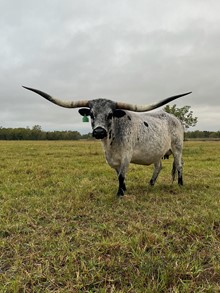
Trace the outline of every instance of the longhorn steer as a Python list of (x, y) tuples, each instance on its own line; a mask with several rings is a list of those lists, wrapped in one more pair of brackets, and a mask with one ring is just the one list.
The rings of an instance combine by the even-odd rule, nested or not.
[(191, 93), (191, 92), (171, 97), (163, 100), (155, 104), (141, 106), (123, 103), (118, 103), (110, 100), (102, 99), (88, 100), (68, 102), (57, 99), (41, 91), (32, 88), (24, 87), (42, 96), (51, 102), (63, 107), (69, 108), (86, 107), (79, 109), (80, 115), (90, 115), (94, 138), (101, 140), (103, 145), (106, 159), (109, 165), (116, 170), (118, 176), (119, 184), (117, 195), (122, 197), (126, 191), (125, 178), (130, 163), (145, 165), (154, 164), (154, 169), (152, 177), (150, 181), (150, 185), (154, 185), (162, 167), (161, 159), (166, 154), (168, 150), (171, 150), (174, 158), (172, 173), (173, 181), (177, 170), (178, 175), (178, 184), (183, 185), (182, 172), (182, 159), (183, 137), (183, 127), (180, 121), (174, 116), (163, 111), (159, 111), (152, 113), (134, 113), (137, 112), (145, 112), (159, 107), (171, 101), (180, 97)]

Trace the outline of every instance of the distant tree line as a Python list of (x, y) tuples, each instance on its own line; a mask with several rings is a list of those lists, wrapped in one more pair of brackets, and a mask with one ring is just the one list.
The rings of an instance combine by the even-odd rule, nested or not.
[(6, 128), (0, 127), (0, 140), (71, 140), (88, 139), (92, 137), (90, 133), (88, 134), (82, 135), (77, 131), (43, 131), (41, 127), (42, 126), (36, 125), (31, 128), (27, 127), (28, 128)]
[(185, 132), (185, 139), (220, 139), (220, 131), (212, 132), (214, 131), (201, 131), (197, 130), (195, 131), (189, 131)]
[[(71, 140), (90, 139), (92, 138), (92, 134), (90, 133), (82, 135), (77, 131), (43, 131), (39, 125), (35, 125), (34, 127), (30, 128), (6, 128), (0, 127), (0, 140)], [(220, 131), (213, 132), (211, 131), (201, 131), (197, 130), (195, 131), (189, 131), (185, 132), (185, 139), (220, 139)]]

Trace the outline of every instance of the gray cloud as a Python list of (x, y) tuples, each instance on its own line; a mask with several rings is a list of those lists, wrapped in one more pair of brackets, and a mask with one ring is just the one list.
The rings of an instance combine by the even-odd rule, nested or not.
[(138, 103), (148, 103), (171, 95), (193, 90), (193, 94), (176, 101), (178, 106), (191, 105), (195, 114), (200, 119), (196, 128), (203, 130), (220, 130), (219, 119), (220, 102), (218, 97), (219, 89), (218, 74), (220, 63), (219, 51), (220, 47), (220, 22), (219, 17), (220, 3), (213, 0), (207, 1), (190, 0), (177, 2), (173, 0), (163, 1), (156, 0), (150, 1), (112, 0), (114, 1), (88, 0), (72, 1), (68, 0), (62, 1), (55, 0), (39, 1), (28, 0), (18, 1), (8, 0), (0, 2), (0, 54), (1, 64), (0, 68), (1, 106), (0, 125), (7, 127), (31, 126), (38, 124), (47, 129), (71, 129), (83, 131), (89, 131), (90, 127), (81, 123), (81, 119), (76, 110), (70, 110), (59, 108), (49, 103), (38, 96), (21, 88), (22, 84), (38, 88), (51, 94), (68, 99), (89, 98), (97, 98), (101, 97)]

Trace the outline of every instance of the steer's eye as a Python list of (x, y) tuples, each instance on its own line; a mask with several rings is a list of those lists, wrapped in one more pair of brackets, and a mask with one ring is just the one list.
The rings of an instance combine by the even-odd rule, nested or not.
[(113, 115), (113, 113), (109, 113), (107, 117), (108, 120), (112, 119)]
[(94, 115), (91, 111), (90, 116), (92, 120), (94, 119)]

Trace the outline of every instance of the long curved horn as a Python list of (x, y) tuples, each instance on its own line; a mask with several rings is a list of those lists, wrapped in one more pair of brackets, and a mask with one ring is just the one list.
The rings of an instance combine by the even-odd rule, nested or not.
[(49, 101), (53, 103), (62, 107), (69, 108), (85, 107), (89, 107), (89, 100), (70, 101), (64, 101), (53, 97), (49, 95), (48, 94), (36, 89), (31, 88), (24, 86), (22, 87), (26, 89), (27, 89), (36, 93), (40, 95)]
[(121, 109), (133, 111), (138, 112), (144, 112), (152, 110), (162, 106), (176, 99), (181, 97), (192, 93), (193, 92), (188, 92), (186, 93), (169, 97), (154, 104), (146, 105), (140, 105), (130, 104), (118, 102), (116, 103), (116, 107), (117, 109)]

